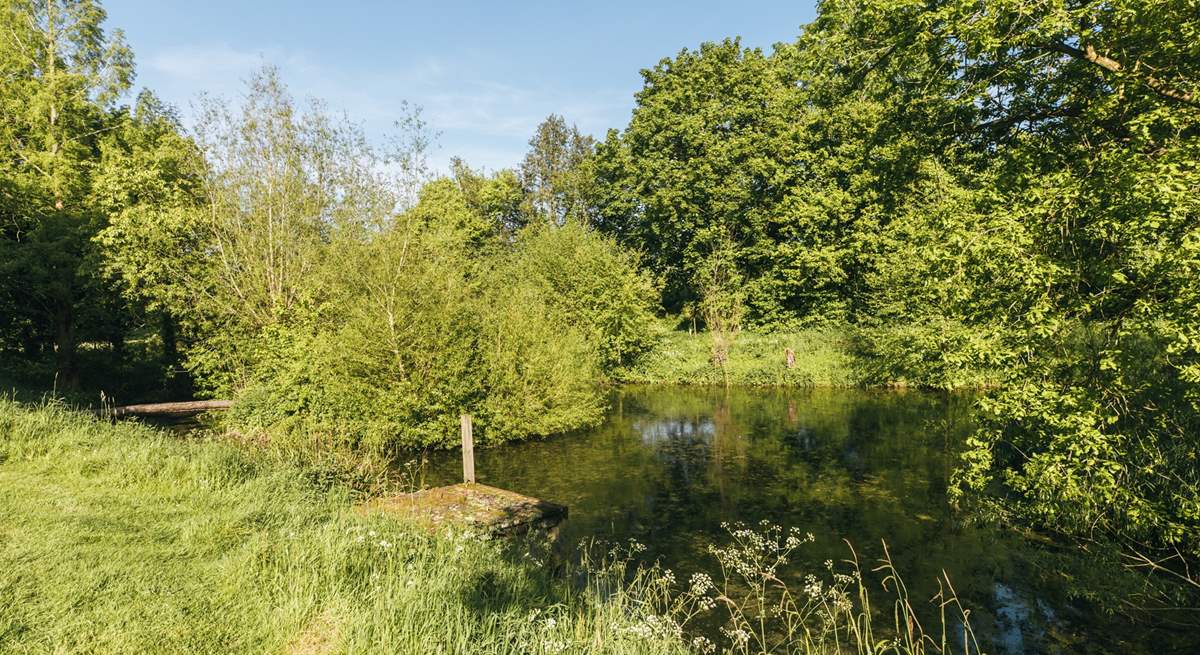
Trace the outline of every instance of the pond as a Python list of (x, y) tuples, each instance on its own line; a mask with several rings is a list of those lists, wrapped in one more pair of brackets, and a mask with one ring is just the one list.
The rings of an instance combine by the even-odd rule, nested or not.
[[(1179, 644), (1180, 652), (1196, 652), (1200, 639), (1179, 630), (1159, 629), (1102, 613), (1068, 596), (1064, 581), (1080, 579), (1070, 549), (1024, 539), (1011, 532), (967, 522), (951, 508), (947, 495), (950, 476), (971, 426), (972, 396), (844, 389), (776, 390), (685, 387), (635, 387), (615, 390), (606, 420), (595, 429), (544, 440), (476, 450), (477, 481), (569, 505), (570, 517), (560, 530), (567, 544), (594, 537), (612, 540), (634, 539), (648, 547), (645, 555), (683, 573), (718, 570), (706, 547), (725, 540), (724, 522), (756, 523), (764, 520), (814, 533), (816, 541), (798, 550), (797, 571), (823, 572), (825, 559), (845, 560), (851, 542), (867, 568), (881, 557), (884, 540), (916, 603), (932, 597), (943, 569), (972, 613), (972, 622), (987, 652), (1169, 652), (1168, 644)], [(429, 461), (426, 485), (458, 482), (462, 473), (458, 453), (441, 453)]]

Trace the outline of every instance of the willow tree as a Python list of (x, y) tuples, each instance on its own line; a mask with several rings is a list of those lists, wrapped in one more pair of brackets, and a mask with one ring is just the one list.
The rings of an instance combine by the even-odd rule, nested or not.
[(244, 385), (255, 375), (270, 375), (288, 329), (316, 321), (330, 294), (322, 266), (335, 255), (338, 241), (363, 242), (385, 229), (398, 209), (412, 196), (423, 169), (424, 126), (415, 112), (402, 115), (399, 133), (383, 149), (369, 143), (358, 125), (333, 117), (320, 102), (296, 103), (273, 67), (265, 67), (250, 78), (243, 101), (235, 105), (217, 98), (203, 97), (194, 135), (184, 136), (172, 114), (151, 97), (143, 95), (126, 128), (106, 142), (103, 175), (112, 222), (100, 235), (108, 270), (123, 280), (128, 292), (178, 322), (186, 334), (185, 362), (205, 391), (229, 393)]

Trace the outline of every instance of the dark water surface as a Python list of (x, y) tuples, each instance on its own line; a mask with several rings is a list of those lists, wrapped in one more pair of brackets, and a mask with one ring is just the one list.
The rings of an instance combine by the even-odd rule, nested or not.
[[(968, 607), (986, 652), (1200, 652), (1200, 637), (1130, 623), (1068, 598), (1065, 583), (1077, 575), (1062, 564), (1065, 549), (1027, 541), (1009, 532), (964, 523), (946, 499), (949, 477), (971, 424), (971, 396), (839, 389), (790, 390), (636, 387), (616, 391), (606, 421), (595, 429), (539, 441), (476, 450), (477, 481), (569, 505), (570, 517), (562, 528), (563, 541), (574, 544), (585, 538), (635, 539), (648, 547), (647, 555), (680, 572), (718, 571), (706, 547), (724, 541), (723, 522), (755, 523), (764, 519), (815, 534), (816, 542), (798, 550), (797, 574), (825, 572), (821, 562), (848, 557), (847, 539), (867, 566), (880, 558), (884, 539), (916, 603), (932, 597), (943, 569)], [(457, 452), (434, 456), (425, 483), (432, 485), (457, 482), (462, 472)]]

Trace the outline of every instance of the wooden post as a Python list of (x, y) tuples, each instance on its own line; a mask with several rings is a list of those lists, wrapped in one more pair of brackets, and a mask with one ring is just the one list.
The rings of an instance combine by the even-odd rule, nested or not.
[(469, 414), (462, 414), (460, 418), (463, 455), (463, 474), (465, 483), (475, 483), (475, 475), (472, 426), (472, 416)]

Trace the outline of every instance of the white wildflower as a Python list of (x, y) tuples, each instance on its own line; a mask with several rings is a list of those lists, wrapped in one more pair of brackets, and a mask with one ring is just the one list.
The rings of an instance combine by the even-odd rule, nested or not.
[(711, 578), (707, 573), (696, 573), (691, 576), (690, 581), (691, 586), (690, 591), (693, 595), (700, 596), (704, 595), (715, 588)]

